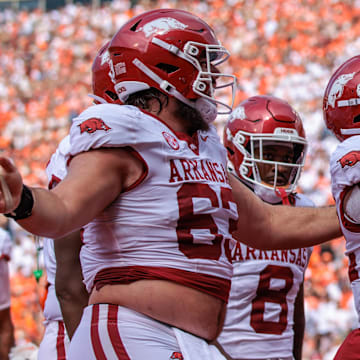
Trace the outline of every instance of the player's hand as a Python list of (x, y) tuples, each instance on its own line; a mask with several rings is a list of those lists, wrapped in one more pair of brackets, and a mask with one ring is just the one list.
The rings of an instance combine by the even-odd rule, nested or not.
[(23, 184), (21, 175), (18, 170), (9, 158), (4, 157), (0, 155), (0, 213), (8, 213), (16, 209), (20, 202), (22, 191)]

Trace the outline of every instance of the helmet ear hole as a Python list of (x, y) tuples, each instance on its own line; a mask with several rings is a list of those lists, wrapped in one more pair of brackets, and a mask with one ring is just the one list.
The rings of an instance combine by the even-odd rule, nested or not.
[(164, 63), (160, 63), (156, 65), (156, 67), (164, 71), (165, 73), (170, 74), (178, 70), (180, 68), (174, 65)]
[(115, 101), (119, 100), (119, 99), (116, 93), (109, 90), (106, 90), (105, 92), (111, 99)]
[(131, 31), (135, 32), (138, 26), (142, 20), (141, 19), (133, 25), (130, 29), (130, 31)]
[(360, 114), (356, 116), (355, 116), (353, 120), (353, 123), (359, 123), (360, 121)]

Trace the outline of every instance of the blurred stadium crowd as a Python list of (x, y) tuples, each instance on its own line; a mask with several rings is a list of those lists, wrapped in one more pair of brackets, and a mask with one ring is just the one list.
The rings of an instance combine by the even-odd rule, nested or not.
[[(39, 10), (24, 13), (6, 9), (0, 13), (0, 149), (12, 157), (21, 170), (27, 184), (45, 186), (46, 180), (44, 169), (50, 155), (67, 132), (72, 118), (90, 104), (90, 70), (93, 58), (98, 50), (129, 17), (153, 8), (179, 8), (193, 12), (213, 26), (219, 38), (232, 54), (230, 64), (239, 81), (236, 103), (256, 94), (270, 94), (287, 100), (299, 113), (303, 120), (309, 143), (307, 160), (298, 191), (305, 193), (320, 207), (332, 203), (328, 166), (329, 156), (338, 142), (326, 129), (322, 117), (322, 96), (326, 85), (334, 69), (348, 58), (360, 53), (360, 0), (354, 0), (255, 0), (182, 0), (138, 1), (136, 5), (128, 0), (118, 0), (97, 8), (81, 5), (71, 5), (46, 13)], [(347, 275), (347, 260), (344, 256), (344, 242), (342, 238), (315, 248), (305, 280), (306, 310), (306, 334), (304, 344), (304, 360), (330, 360), (348, 330), (355, 326), (356, 315), (353, 308), (352, 295)], [(40, 303), (44, 294), (45, 274), (37, 282), (33, 274), (41, 264), (41, 253), (32, 236), (20, 229), (13, 221), (7, 224), (15, 242), (11, 261), (12, 313), (18, 342), (25, 341), (40, 342), (43, 330)], [(220, 135), (226, 118), (219, 117), (216, 122)]]

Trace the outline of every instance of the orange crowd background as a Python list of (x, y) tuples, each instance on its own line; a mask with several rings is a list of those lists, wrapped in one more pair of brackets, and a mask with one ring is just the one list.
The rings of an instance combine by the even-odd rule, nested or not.
[[(338, 65), (360, 52), (360, 5), (359, 1), (309, 0), (179, 0), (141, 1), (118, 0), (97, 8), (81, 5), (70, 5), (48, 12), (3, 10), (0, 14), (0, 150), (11, 156), (20, 168), (28, 185), (46, 186), (45, 166), (60, 140), (67, 134), (72, 118), (92, 103), (87, 95), (90, 91), (90, 72), (92, 61), (97, 51), (127, 19), (144, 11), (155, 8), (177, 8), (190, 11), (201, 17), (211, 25), (222, 42), (231, 51), (230, 69), (239, 79), (236, 103), (256, 94), (271, 94), (287, 100), (299, 113), (303, 120), (309, 143), (307, 159), (298, 190), (307, 195), (319, 206), (333, 204), (329, 175), (329, 157), (338, 142), (325, 127), (322, 117), (322, 96), (328, 80)], [(304, 343), (304, 360), (329, 360), (348, 331), (357, 324), (347, 272), (347, 260), (344, 256), (344, 239), (340, 239), (315, 247), (305, 279), (306, 311), (306, 331)], [(11, 261), (12, 314), (16, 330), (17, 343), (29, 341), (39, 345), (43, 330), (40, 302), (43, 298), (46, 273), (37, 280), (32, 272), (42, 270), (41, 245), (36, 246), (33, 237), (11, 221), (9, 227), (15, 244)], [(220, 135), (226, 118), (218, 117), (216, 124)]]

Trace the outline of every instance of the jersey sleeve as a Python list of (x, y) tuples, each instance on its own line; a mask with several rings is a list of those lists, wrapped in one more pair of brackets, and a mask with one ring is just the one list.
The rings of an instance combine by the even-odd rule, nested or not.
[(331, 157), (330, 162), (330, 168), (332, 184), (333, 193), (334, 195), (340, 189), (351, 186), (355, 184), (360, 183), (360, 136), (353, 136), (340, 143)]
[(67, 172), (67, 162), (70, 157), (70, 136), (68, 135), (61, 141), (58, 147), (51, 157), (48, 163), (46, 168), (46, 172), (48, 180), (48, 186), (50, 190), (55, 186), (66, 176)]
[(338, 214), (344, 228), (352, 232), (360, 233), (360, 226), (349, 221), (344, 214), (343, 205), (345, 195), (349, 189), (353, 187), (353, 185), (360, 183), (360, 136), (352, 136), (339, 144), (335, 151), (332, 155), (330, 161), (330, 167), (331, 179), (332, 193), (335, 199), (337, 206)]
[(71, 155), (75, 155), (79, 153), (87, 151), (91, 149), (96, 149), (104, 147), (122, 147), (134, 145), (141, 141), (140, 134), (142, 128), (140, 120), (142, 114), (140, 110), (133, 106), (110, 104), (100, 104), (92, 106), (75, 118), (71, 127), (70, 132)]

